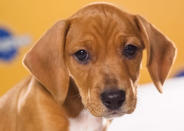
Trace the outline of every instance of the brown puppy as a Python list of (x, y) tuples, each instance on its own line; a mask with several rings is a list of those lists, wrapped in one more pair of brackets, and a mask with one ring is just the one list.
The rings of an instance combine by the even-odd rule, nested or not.
[(105, 129), (102, 123), (102, 117), (109, 118), (133, 112), (136, 106), (136, 98), (137, 82), (139, 75), (140, 66), (142, 58), (142, 52), (144, 48), (147, 50), (147, 66), (153, 81), (158, 90), (162, 92), (161, 88), (167, 76), (175, 56), (175, 48), (172, 42), (146, 20), (140, 16), (127, 13), (112, 5), (103, 3), (97, 3), (86, 6), (67, 19), (59, 21), (50, 29), (42, 37), (26, 55), (23, 62), (33, 76), (28, 78), (11, 90), (0, 99), (0, 131), (70, 131), (75, 130), (80, 131), (99, 131)]

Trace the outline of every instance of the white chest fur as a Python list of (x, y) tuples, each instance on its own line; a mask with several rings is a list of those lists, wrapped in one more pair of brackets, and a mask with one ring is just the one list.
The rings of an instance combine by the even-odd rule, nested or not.
[(102, 118), (95, 117), (90, 114), (87, 110), (83, 110), (76, 118), (70, 118), (69, 120), (70, 124), (69, 127), (69, 131), (102, 131), (103, 127), (103, 123)]

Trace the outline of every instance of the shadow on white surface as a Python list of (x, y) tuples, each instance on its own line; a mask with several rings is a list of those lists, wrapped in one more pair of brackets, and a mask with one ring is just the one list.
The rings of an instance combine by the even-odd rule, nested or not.
[(153, 84), (148, 84), (140, 86), (138, 90), (138, 100), (137, 107), (134, 113), (132, 114), (123, 116), (119, 118), (114, 119), (108, 131), (184, 131), (184, 77), (180, 77), (182, 78), (177, 78), (171, 79), (166, 81), (163, 87), (163, 94), (160, 94), (156, 89)]

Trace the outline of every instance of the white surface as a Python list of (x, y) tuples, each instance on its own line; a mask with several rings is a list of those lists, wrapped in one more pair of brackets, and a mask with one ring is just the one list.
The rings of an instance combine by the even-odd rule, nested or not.
[(180, 77), (182, 78), (177, 78), (169, 80), (166, 81), (163, 88), (163, 94), (159, 94), (153, 84), (149, 84), (141, 86), (138, 90), (138, 100), (137, 107), (134, 113), (132, 114), (123, 116), (119, 118), (114, 119), (108, 131), (184, 131), (184, 77)]

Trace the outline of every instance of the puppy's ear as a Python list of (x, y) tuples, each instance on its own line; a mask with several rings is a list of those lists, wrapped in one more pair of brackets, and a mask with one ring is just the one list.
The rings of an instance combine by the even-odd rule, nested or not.
[(61, 103), (63, 103), (67, 95), (69, 83), (69, 75), (66, 68), (64, 60), (64, 59), (65, 37), (69, 28), (69, 24), (68, 21), (59, 21), (44, 34), (41, 38), (25, 56), (23, 60), (24, 65), (28, 68), (28, 69), (36, 78), (53, 96), (53, 97)]
[(173, 63), (175, 57), (176, 51), (176, 49), (173, 42), (171, 41), (163, 34), (146, 20), (142, 17), (140, 16), (136, 16), (136, 23), (141, 34), (143, 42), (147, 50), (147, 67), (153, 81), (159, 92), (162, 93), (162, 88), (161, 88), (165, 80), (168, 75), (170, 69)]

